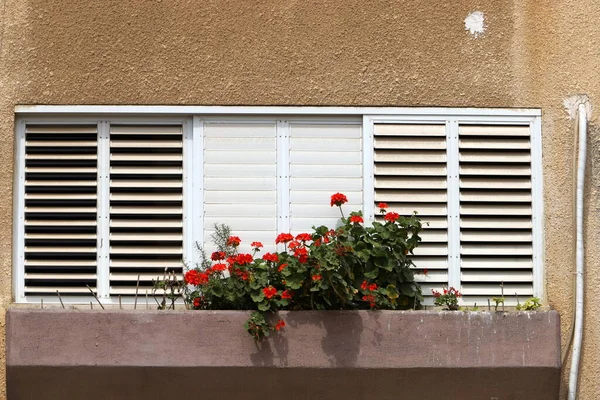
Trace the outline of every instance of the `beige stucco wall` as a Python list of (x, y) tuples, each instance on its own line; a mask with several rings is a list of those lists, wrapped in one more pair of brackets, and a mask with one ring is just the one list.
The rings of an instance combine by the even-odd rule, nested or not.
[[(540, 107), (543, 112), (543, 133), (547, 301), (562, 314), (563, 333), (567, 331), (571, 320), (573, 251), (572, 196), (573, 125), (563, 107), (563, 100), (573, 94), (586, 93), (594, 106), (600, 99), (600, 8), (595, 0), (472, 0), (442, 1), (326, 0), (322, 1), (288, 0), (118, 1), (0, 0), (0, 213), (0, 311), (11, 302), (12, 183), (14, 106), (18, 104), (166, 104), (231, 105), (352, 105), (494, 107)], [(586, 221), (588, 284), (581, 390), (581, 399), (600, 399), (600, 347), (596, 334), (600, 329), (600, 304), (595, 300), (600, 294), (600, 234), (600, 203), (599, 110), (591, 120), (590, 159)], [(486, 31), (476, 38), (465, 30), (464, 18), (475, 9), (484, 12)], [(0, 364), (0, 399), (4, 396), (4, 360)], [(4, 345), (4, 312), (0, 312), (0, 348)]]

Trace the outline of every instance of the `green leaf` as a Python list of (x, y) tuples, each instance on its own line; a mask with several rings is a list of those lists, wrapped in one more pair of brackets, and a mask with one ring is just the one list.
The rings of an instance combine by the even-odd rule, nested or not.
[(252, 293), (251, 296), (252, 300), (256, 303), (259, 303), (264, 300), (265, 297), (263, 292), (262, 291)]
[(270, 304), (267, 302), (262, 302), (258, 304), (258, 309), (261, 311), (268, 311), (270, 308)]
[(391, 284), (386, 287), (386, 293), (387, 297), (393, 300), (398, 298), (400, 294), (399, 293), (397, 289), (394, 285)]

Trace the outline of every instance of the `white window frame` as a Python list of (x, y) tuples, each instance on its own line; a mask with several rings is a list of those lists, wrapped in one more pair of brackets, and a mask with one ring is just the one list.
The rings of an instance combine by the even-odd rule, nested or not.
[[(374, 220), (373, 127), (375, 123), (445, 123), (448, 143), (448, 182), (456, 181), (456, 185), (448, 185), (449, 197), (458, 197), (458, 125), (472, 123), (512, 125), (529, 125), (531, 130), (532, 188), (533, 284), (534, 296), (544, 299), (544, 257), (541, 122), (541, 109), (449, 108), (349, 107), (267, 107), (215, 106), (146, 106), (38, 105), (15, 107), (16, 120), (15, 129), (16, 144), (15, 159), (13, 245), (13, 292), (15, 301), (22, 303), (39, 303), (43, 297), (44, 301), (58, 303), (58, 299), (41, 296), (24, 296), (24, 199), (25, 127), (27, 123), (98, 124), (99, 136), (108, 134), (108, 122), (133, 124), (182, 123), (183, 129), (184, 172), (183, 199), (184, 258), (189, 261), (196, 260), (195, 239), (203, 236), (203, 179), (190, 179), (190, 171), (201, 171), (203, 163), (203, 129), (205, 121), (257, 121), (261, 119), (277, 122), (277, 170), (278, 188), (278, 231), (288, 231), (289, 225), (289, 123), (298, 121), (319, 123), (328, 122), (355, 123), (362, 124), (363, 184), (363, 212), (367, 220)], [(449, 286), (460, 287), (458, 203), (449, 202)], [(98, 196), (99, 218), (108, 216), (108, 185), (100, 186), (100, 179), (108, 180), (108, 161), (106, 143), (98, 143), (98, 169), (99, 185), (102, 189)], [(104, 304), (118, 304), (118, 299), (108, 296), (109, 268), (98, 276), (98, 292)], [(106, 236), (108, 225), (99, 221), (98, 258), (107, 257), (107, 247), (101, 243), (101, 236)], [(69, 297), (69, 303), (89, 303), (90, 297)], [(193, 215), (189, 204), (195, 204)]]

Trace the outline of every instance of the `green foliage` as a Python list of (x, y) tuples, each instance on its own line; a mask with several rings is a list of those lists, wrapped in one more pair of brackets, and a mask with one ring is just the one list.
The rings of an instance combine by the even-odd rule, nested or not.
[(516, 309), (520, 311), (533, 311), (537, 310), (542, 307), (541, 301), (540, 299), (536, 297), (531, 297), (533, 298), (528, 299), (525, 303), (517, 305)]
[(492, 301), (495, 303), (494, 308), (495, 306), (495, 311), (498, 311), (498, 308), (501, 303), (504, 307), (505, 298), (503, 297), (492, 297)]
[[(341, 225), (334, 230), (325, 226), (313, 227), (312, 233), (303, 233), (295, 236), (285, 233), (280, 234), (276, 240), (282, 250), (273, 254), (267, 253), (260, 258), (256, 256), (263, 244), (254, 242), (252, 254), (239, 254), (237, 238), (230, 236), (231, 230), (226, 225), (216, 225), (213, 239), (218, 250), (210, 256), (213, 263), (202, 263), (186, 273), (186, 303), (193, 309), (214, 309), (257, 310), (246, 323), (246, 329), (257, 341), (268, 337), (269, 329), (281, 329), (285, 324), (281, 320), (272, 328), (263, 313), (284, 310), (344, 310), (367, 309), (406, 309), (419, 308), (422, 299), (421, 289), (415, 281), (410, 256), (421, 240), (419, 234), (422, 228), (420, 220), (416, 215), (404, 217), (392, 212), (388, 213), (381, 207), (383, 222), (373, 222), (371, 226), (364, 226), (361, 212), (352, 212), (346, 219), (342, 214)], [(341, 207), (346, 197), (338, 193), (332, 197), (332, 206)]]

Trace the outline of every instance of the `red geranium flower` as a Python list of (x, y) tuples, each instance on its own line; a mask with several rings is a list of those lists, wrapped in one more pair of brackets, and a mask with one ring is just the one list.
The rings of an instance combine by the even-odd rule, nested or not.
[(226, 256), (225, 252), (218, 251), (212, 253), (210, 258), (212, 259), (210, 260), (217, 261), (224, 260)]
[(345, 195), (338, 192), (331, 196), (331, 200), (330, 204), (332, 208), (334, 205), (339, 207), (340, 206), (344, 204), (349, 201)]
[(262, 259), (266, 261), (274, 262), (278, 262), (279, 258), (278, 259), (278, 254), (274, 253), (267, 253), (263, 255)]
[(313, 243), (315, 247), (320, 247), (321, 245), (321, 239), (318, 239), (313, 242)]
[(431, 289), (432, 293), (435, 298), (437, 298), (441, 296), (441, 293), (433, 289)]
[(378, 287), (377, 284), (373, 283), (371, 284), (370, 284), (368, 288), (370, 292), (371, 291), (375, 291)]
[(375, 296), (373, 295), (366, 295), (362, 297), (363, 302), (364, 301), (369, 302), (369, 304), (371, 308), (375, 307), (376, 303), (375, 302)]
[(233, 265), (236, 261), (236, 257), (234, 256), (229, 256), (226, 260), (227, 263), (231, 265)]
[(274, 327), (275, 330), (278, 331), (285, 327), (285, 322), (283, 320), (279, 319)]
[(294, 249), (301, 245), (300, 244), (298, 241), (294, 240), (289, 242), (288, 247), (290, 249)]
[(318, 281), (322, 279), (322, 278), (321, 274), (314, 274), (316, 275), (312, 275), (312, 280), (314, 281)]
[(226, 270), (227, 269), (227, 265), (222, 263), (217, 263), (219, 264), (215, 264), (211, 269), (215, 272), (221, 272)]
[(399, 218), (399, 214), (394, 212), (389, 212), (385, 214), (384, 219), (385, 220), (390, 222), (394, 222)]
[(428, 270), (426, 267), (423, 271), (424, 276), (425, 275), (428, 275)]
[(193, 299), (193, 306), (195, 307), (199, 307), (201, 303), (201, 298), (199, 297), (197, 297)]
[(278, 272), (282, 272), (288, 264), (286, 263), (282, 264), (281, 264), (278, 269)]
[(248, 280), (249, 276), (249, 273), (246, 271), (241, 271), (237, 273), (238, 277), (244, 281)]
[(237, 247), (241, 243), (241, 239), (239, 237), (235, 236), (230, 236), (227, 241), (227, 245)]
[(281, 295), (281, 298), (284, 299), (291, 299), (292, 297), (291, 293), (287, 290), (284, 290)]
[(364, 221), (362, 217), (357, 215), (355, 215), (350, 217), (350, 222), (355, 223), (363, 223)]
[(300, 233), (302, 234), (298, 234), (295, 239), (303, 242), (312, 240), (312, 236), (310, 234), (306, 233)]
[(192, 285), (196, 286), (207, 283), (209, 278), (208, 279), (208, 274), (204, 273), (201, 273), (196, 270), (190, 270), (185, 274), (184, 279), (186, 283)]
[(387, 203), (381, 202), (376, 206), (380, 209), (387, 209), (389, 207)]
[(251, 247), (256, 249), (264, 247), (262, 246), (264, 245), (260, 242), (252, 242), (251, 245)]
[(269, 299), (276, 295), (277, 293), (277, 289), (276, 289), (272, 286), (267, 287), (263, 288), (263, 292), (266, 298)]
[(251, 254), (240, 254), (235, 257), (235, 263), (239, 265), (244, 265), (249, 264), (253, 262), (253, 258)]
[(307, 249), (303, 247), (299, 247), (299, 248), (294, 249), (294, 256), (298, 259), (300, 263), (306, 263), (308, 260), (308, 251)]
[(361, 285), (361, 289), (366, 291), (367, 289), (368, 291), (368, 282), (365, 280), (364, 280)]
[(277, 244), (282, 243), (286, 243), (294, 239), (293, 235), (292, 235), (289, 233), (280, 233), (276, 238), (275, 243)]

